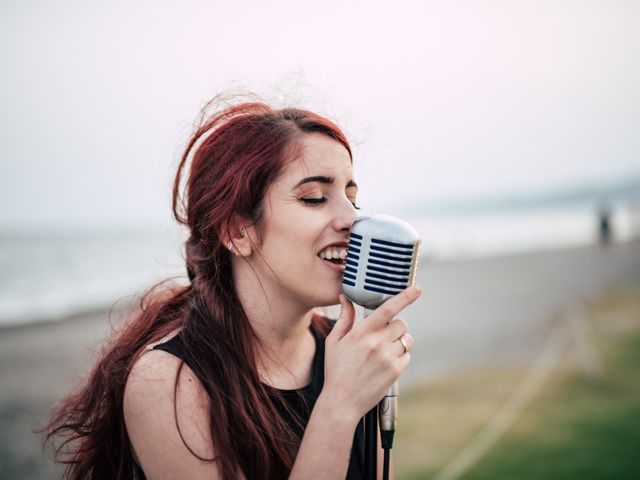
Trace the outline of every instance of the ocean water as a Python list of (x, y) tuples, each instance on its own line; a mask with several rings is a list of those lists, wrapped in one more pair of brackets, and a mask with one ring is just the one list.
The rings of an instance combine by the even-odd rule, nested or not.
[(181, 243), (176, 233), (157, 232), (147, 233), (119, 232), (121, 233), (0, 235), (0, 327), (34, 321), (52, 321), (78, 313), (110, 308), (116, 301), (126, 301), (143, 292), (145, 288), (162, 279), (177, 275), (186, 276), (181, 251)]
[[(597, 210), (591, 205), (585, 205), (517, 210), (478, 214), (434, 215), (407, 219), (418, 231), (422, 240), (421, 256), (430, 259), (460, 259), (515, 254), (543, 250), (592, 245), (599, 241), (599, 219)], [(623, 242), (640, 236), (640, 212), (620, 207), (610, 209), (610, 221), (612, 240), (618, 242)]]
[[(155, 232), (135, 233), (0, 235), (0, 327), (37, 321), (53, 321), (78, 313), (108, 308), (118, 301), (131, 300), (152, 284), (168, 277), (178, 276), (185, 282), (185, 271), (182, 251), (183, 235), (175, 229)], [(597, 219), (593, 209), (587, 206), (474, 215), (427, 216), (405, 219), (414, 225), (422, 237), (422, 256), (429, 261), (464, 259), (593, 244), (598, 241)], [(624, 241), (640, 235), (640, 221), (625, 210), (614, 210), (611, 221), (615, 241)]]

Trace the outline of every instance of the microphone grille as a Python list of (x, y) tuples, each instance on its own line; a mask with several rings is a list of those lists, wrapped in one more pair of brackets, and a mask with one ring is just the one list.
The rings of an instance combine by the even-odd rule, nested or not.
[[(404, 223), (405, 230), (401, 231), (402, 235), (389, 235), (389, 224), (383, 224), (384, 228), (377, 232), (377, 228), (370, 229), (365, 221), (360, 227), (358, 234), (353, 228), (350, 234), (343, 276), (343, 290), (348, 297), (355, 302), (367, 308), (376, 308), (388, 298), (398, 293), (414, 283), (418, 259), (420, 242), (419, 238), (413, 229), (409, 230)], [(388, 217), (383, 219), (388, 223)], [(396, 224), (397, 219), (393, 219)]]

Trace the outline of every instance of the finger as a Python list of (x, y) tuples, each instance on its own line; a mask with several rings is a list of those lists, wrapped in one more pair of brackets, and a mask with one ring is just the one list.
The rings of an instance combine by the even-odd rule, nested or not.
[(368, 317), (366, 322), (360, 323), (367, 326), (364, 328), (377, 329), (381, 329), (389, 322), (403, 309), (418, 299), (422, 292), (422, 288), (418, 285), (413, 285), (387, 300)]
[(410, 334), (406, 333), (397, 339), (395, 343), (398, 347), (398, 356), (401, 356), (410, 352), (413, 347), (414, 343), (414, 339)]
[(337, 342), (352, 329), (355, 319), (355, 309), (351, 301), (348, 300), (342, 293), (339, 297), (340, 301), (341, 309), (339, 316), (331, 332), (327, 337), (326, 342)]
[(391, 321), (381, 332), (382, 337), (388, 341), (393, 341), (397, 339), (407, 332), (408, 328), (407, 322), (402, 319), (396, 318)]

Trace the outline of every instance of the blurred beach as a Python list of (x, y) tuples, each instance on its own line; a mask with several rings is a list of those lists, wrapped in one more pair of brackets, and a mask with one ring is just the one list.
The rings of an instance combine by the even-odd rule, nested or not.
[(285, 0), (276, 6), (269, 2), (63, 2), (0, 2), (0, 59), (3, 64), (0, 157), (0, 480), (60, 478), (36, 430), (46, 424), (52, 405), (88, 374), (105, 337), (129, 305), (152, 285), (168, 278), (186, 283), (183, 249), (185, 234), (171, 214), (172, 178), (202, 114), (219, 104), (262, 98), (275, 107), (305, 107), (335, 121), (350, 140), (360, 213), (384, 213), (406, 220), (418, 230), (422, 243), (417, 281), (425, 287), (422, 298), (403, 313), (416, 341), (411, 365), (400, 380), (400, 415), (394, 459), (397, 480), (638, 478), (640, 442), (640, 83), (640, 1), (490, 2), (324, 2), (320, 5)]
[[(180, 228), (168, 226), (164, 228), (133, 231), (119, 230), (34, 232), (18, 231), (14, 233), (0, 231), (0, 328), (60, 320), (76, 315), (107, 310), (116, 302), (126, 302), (154, 283), (172, 277), (185, 282), (186, 276), (182, 251), (184, 232)], [(560, 202), (552, 205), (513, 209), (506, 205), (483, 212), (474, 212), (471, 204), (460, 212), (411, 214), (410, 210), (391, 213), (408, 221), (417, 229), (422, 241), (421, 253), (422, 261), (438, 263), (490, 258), (551, 250), (587, 247), (599, 243), (597, 203), (591, 199), (575, 204)], [(627, 200), (611, 204), (609, 214), (611, 242), (624, 243), (640, 238), (640, 208)]]
[[(604, 291), (640, 282), (640, 241), (629, 241), (605, 246), (585, 246), (462, 260), (424, 260), (417, 277), (425, 290), (423, 297), (403, 314), (416, 341), (411, 365), (401, 381), (401, 389), (409, 390), (470, 368), (511, 365), (525, 367), (533, 361), (543, 345), (558, 316), (563, 310), (585, 301)], [(53, 403), (85, 376), (97, 353), (101, 342), (110, 328), (109, 314), (103, 312), (70, 316), (53, 321), (6, 327), (0, 330), (0, 476), (6, 479), (35, 479), (56, 478), (60, 475), (50, 463), (50, 452), (42, 454), (41, 437), (32, 431), (43, 426)], [(115, 310), (110, 321), (117, 322), (119, 312)]]

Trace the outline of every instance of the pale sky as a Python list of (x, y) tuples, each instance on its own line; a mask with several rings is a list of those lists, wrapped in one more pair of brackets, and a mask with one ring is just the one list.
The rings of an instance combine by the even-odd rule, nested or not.
[(388, 2), (332, 0), (322, 2), (284, 1), (49, 1), (5, 0), (0, 3), (0, 105), (0, 229), (128, 227), (163, 225), (170, 222), (169, 201), (173, 171), (200, 106), (225, 89), (248, 89), (269, 98), (309, 107), (336, 119), (354, 144), (357, 180), (361, 188), (360, 203), (374, 211), (393, 213), (405, 205), (452, 199), (541, 191), (587, 182), (622, 179), (640, 171), (640, 2), (608, 0)]

